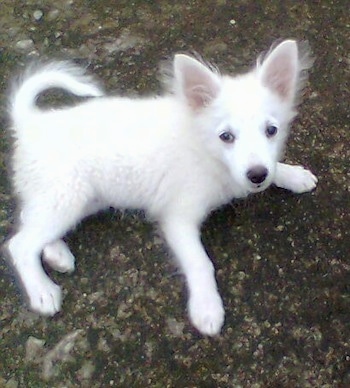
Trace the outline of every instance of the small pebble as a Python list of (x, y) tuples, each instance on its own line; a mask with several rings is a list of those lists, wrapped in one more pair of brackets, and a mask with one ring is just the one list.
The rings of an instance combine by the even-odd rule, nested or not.
[(32, 336), (29, 336), (25, 346), (26, 351), (25, 356), (25, 361), (30, 362), (36, 362), (36, 363), (40, 362), (42, 356), (44, 351), (45, 340), (39, 339)]
[(16, 48), (20, 49), (18, 50), (28, 51), (34, 48), (34, 43), (32, 39), (23, 39), (25, 40), (21, 40), (16, 43)]
[(34, 19), (37, 21), (41, 20), (43, 16), (43, 11), (39, 10), (35, 10), (33, 14)]
[(50, 11), (49, 12), (47, 16), (48, 20), (54, 20), (58, 18), (60, 14), (60, 11), (58, 9), (54, 9)]

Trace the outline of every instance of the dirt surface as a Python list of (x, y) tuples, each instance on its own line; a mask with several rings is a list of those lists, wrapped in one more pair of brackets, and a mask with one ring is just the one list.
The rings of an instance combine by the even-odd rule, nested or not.
[(217, 278), (226, 309), (226, 321), (221, 335), (216, 338), (203, 338), (189, 324), (186, 314), (186, 293), (184, 284), (154, 228), (140, 215), (109, 211), (86, 220), (67, 236), (67, 241), (77, 258), (77, 270), (71, 275), (50, 274), (64, 289), (63, 311), (52, 318), (42, 318), (26, 309), (12, 272), (4, 260), (0, 260), (0, 387), (255, 387), (350, 387), (350, 336), (349, 181), (350, 175), (349, 84), (350, 74), (348, 5), (346, 1), (266, 1), (236, 0), (166, 2), (162, 1), (90, 1), (86, 0), (40, 1), (1, 0), (0, 9), (0, 98), (1, 110), (0, 133), (0, 244), (14, 228), (14, 199), (11, 193), (7, 164), (10, 153), (6, 113), (6, 90), (10, 78), (32, 58), (69, 58), (88, 66), (105, 84), (108, 91), (123, 94), (146, 94), (160, 91), (157, 79), (159, 62), (179, 51), (197, 51), (229, 74), (249, 69), (259, 51), (266, 49), (276, 38), (308, 39), (316, 58), (299, 118), (294, 122), (286, 157), (288, 161), (309, 166), (320, 179), (316, 191), (299, 196), (274, 188), (243, 201), (236, 202), (212, 214), (203, 227), (203, 239), (217, 270)]

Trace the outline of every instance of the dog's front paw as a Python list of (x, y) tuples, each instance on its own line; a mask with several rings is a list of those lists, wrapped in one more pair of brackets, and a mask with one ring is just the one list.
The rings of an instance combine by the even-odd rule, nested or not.
[(192, 323), (201, 334), (206, 335), (213, 336), (219, 334), (224, 322), (224, 314), (225, 314), (222, 301), (218, 293), (216, 292), (208, 293), (204, 292), (203, 294), (191, 297), (189, 301), (189, 313), (190, 319)]
[(302, 193), (307, 192), (313, 190), (316, 186), (318, 181), (316, 176), (310, 171), (301, 166), (293, 166), (285, 164), (278, 163), (276, 174), (274, 182), (277, 186), (291, 191), (295, 193)]
[(312, 190), (316, 187), (318, 181), (316, 176), (309, 170), (306, 169), (301, 166), (294, 166), (293, 173), (291, 177), (291, 188), (290, 190), (296, 193), (301, 193), (308, 192)]
[(29, 299), (30, 309), (42, 315), (49, 316), (53, 316), (59, 311), (61, 306), (62, 296), (61, 288), (57, 285), (47, 278), (42, 278), (36, 285), (35, 287), (31, 287), (26, 289)]

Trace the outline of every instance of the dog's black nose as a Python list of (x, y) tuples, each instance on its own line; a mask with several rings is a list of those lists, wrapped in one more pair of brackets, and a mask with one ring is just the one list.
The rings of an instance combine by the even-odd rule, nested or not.
[(265, 181), (266, 178), (268, 174), (268, 171), (266, 167), (262, 166), (257, 166), (252, 168), (247, 172), (247, 176), (250, 181), (255, 184), (260, 184)]

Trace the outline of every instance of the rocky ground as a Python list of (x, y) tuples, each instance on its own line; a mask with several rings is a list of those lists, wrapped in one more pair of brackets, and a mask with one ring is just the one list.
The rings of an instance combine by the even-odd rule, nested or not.
[(274, 39), (291, 37), (310, 40), (316, 59), (298, 119), (294, 122), (286, 157), (289, 161), (306, 165), (317, 174), (320, 182), (315, 192), (299, 196), (274, 188), (247, 200), (236, 202), (214, 213), (203, 226), (203, 240), (216, 266), (218, 281), (227, 312), (225, 325), (221, 335), (215, 338), (204, 338), (191, 327), (186, 316), (185, 291), (183, 282), (156, 232), (142, 215), (109, 211), (86, 220), (67, 236), (67, 241), (77, 258), (77, 270), (71, 275), (50, 274), (64, 289), (63, 311), (53, 318), (42, 318), (26, 309), (11, 271), (4, 260), (0, 260), (0, 387), (204, 387), (350, 387), (350, 335), (349, 180), (350, 176), (349, 83), (349, 32), (348, 5), (343, 1), (253, 1), (249, 0), (181, 1), (174, 5), (165, 1), (89, 1), (85, 0), (41, 1), (2, 0), (0, 8), (0, 187), (0, 242), (4, 242), (14, 227), (14, 199), (10, 190), (8, 160), (10, 152), (6, 113), (6, 91), (9, 79), (32, 58), (69, 58), (84, 64), (104, 81), (108, 91), (123, 94), (146, 94), (159, 91), (157, 69), (160, 61), (179, 51), (197, 51), (229, 73), (240, 72), (250, 67), (258, 53), (268, 47)]

